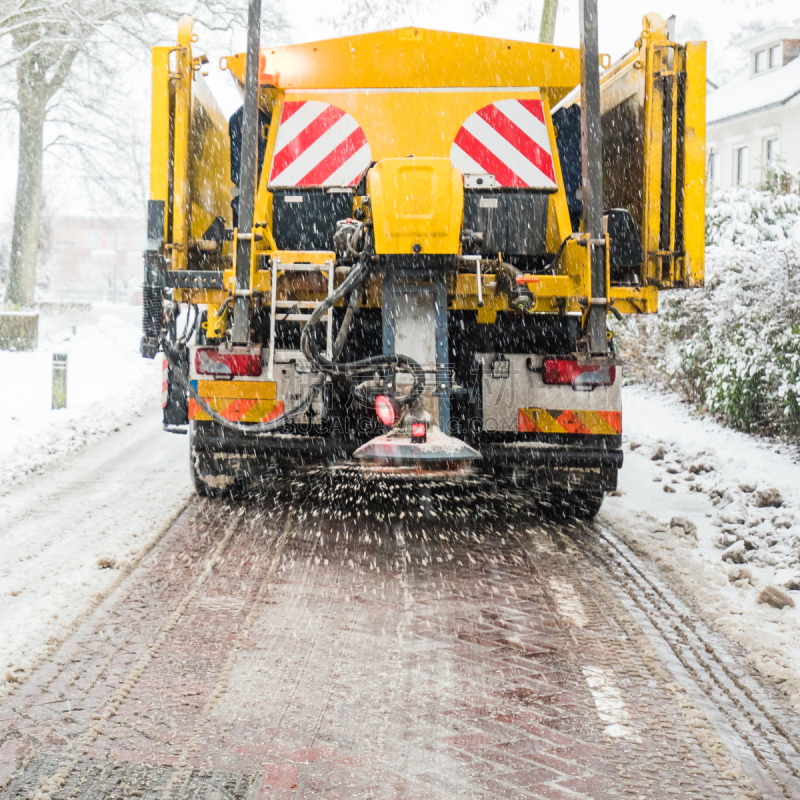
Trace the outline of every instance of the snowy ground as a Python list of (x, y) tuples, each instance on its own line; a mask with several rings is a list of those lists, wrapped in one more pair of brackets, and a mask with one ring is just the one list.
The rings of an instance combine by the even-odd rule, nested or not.
[[(98, 440), (127, 421), (132, 411), (142, 408), (146, 400), (161, 397), (161, 360), (143, 360), (139, 353), (141, 308), (132, 306), (96, 305), (88, 312), (76, 310), (40, 316), (39, 348), (32, 352), (0, 352), (0, 370), (4, 390), (0, 395), (0, 484), (7, 488), (9, 483), (59, 460), (90, 442)], [(52, 411), (52, 353), (68, 353), (67, 409)]]
[[(108, 306), (87, 314), (77, 312), (42, 318), (39, 350), (29, 353), (0, 352), (0, 372), (5, 390), (0, 397), (0, 457), (3, 471), (0, 492), (0, 689), (17, 681), (71, 633), (77, 623), (119, 584), (160, 536), (190, 496), (187, 437), (162, 432), (160, 362), (144, 361), (138, 353), (140, 308)], [(51, 411), (51, 353), (69, 353), (68, 409)]]
[(625, 464), (620, 476), (619, 496), (608, 497), (598, 520), (624, 536), (628, 544), (670, 573), (695, 600), (706, 617), (750, 652), (753, 665), (779, 683), (800, 712), (800, 609), (790, 606), (779, 609), (764, 600), (767, 593), (776, 603), (800, 601), (800, 465), (792, 448), (772, 444), (722, 427), (708, 419), (694, 418), (677, 398), (632, 385), (624, 389)]

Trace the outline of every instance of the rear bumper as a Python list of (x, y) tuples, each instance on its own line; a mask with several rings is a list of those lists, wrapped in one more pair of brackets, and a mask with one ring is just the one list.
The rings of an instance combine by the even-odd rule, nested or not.
[[(356, 464), (353, 454), (365, 442), (353, 437), (320, 436), (279, 433), (257, 436), (224, 429), (212, 423), (199, 424), (194, 422), (194, 446), (210, 455), (217, 454), (240, 457), (254, 467), (261, 463), (266, 466), (279, 463), (318, 466), (333, 464)], [(473, 445), (482, 457), (475, 465), (481, 469), (504, 467), (519, 469), (547, 467), (581, 469), (619, 469), (623, 462), (623, 453), (616, 439), (601, 445), (591, 442), (592, 437), (581, 437), (579, 441), (571, 442), (564, 441), (548, 442), (537, 441), (480, 443)], [(372, 464), (373, 471), (380, 471), (380, 465)]]
[(623, 463), (623, 451), (619, 448), (595, 447), (580, 445), (554, 444), (539, 442), (515, 442), (513, 443), (501, 443), (481, 446), (480, 451), (486, 463), (490, 465), (517, 467), (555, 467), (600, 469), (621, 468)]

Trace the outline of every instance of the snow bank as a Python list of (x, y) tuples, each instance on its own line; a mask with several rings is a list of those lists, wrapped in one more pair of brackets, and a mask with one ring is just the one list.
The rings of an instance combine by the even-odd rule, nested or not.
[(627, 358), (626, 375), (635, 380), (644, 380), (679, 392), (683, 397), (739, 430), (797, 434), (800, 430), (800, 241), (791, 240), (750, 246), (708, 247), (706, 257), (706, 287), (698, 290), (661, 292), (661, 310), (657, 317), (630, 320), (616, 326), (623, 355)]
[[(0, 469), (3, 485), (39, 469), (116, 429), (147, 401), (160, 396), (161, 363), (142, 359), (138, 351), (140, 332), (140, 307), (104, 305), (87, 312), (76, 310), (61, 314), (48, 314), (40, 317), (39, 349), (32, 352), (0, 352), (0, 369), (4, 390), (0, 395)], [(53, 352), (68, 354), (67, 409), (51, 411), (52, 356)]]
[(753, 665), (779, 683), (800, 711), (800, 609), (791, 606), (780, 609), (763, 601), (766, 588), (772, 599), (789, 598), (791, 603), (800, 604), (800, 466), (793, 450), (727, 429), (707, 418), (692, 417), (677, 397), (641, 387), (625, 388), (622, 419), (626, 443), (625, 463), (620, 475), (619, 495), (608, 497), (598, 520), (623, 535), (629, 545), (673, 575), (701, 606), (705, 616), (749, 651)]

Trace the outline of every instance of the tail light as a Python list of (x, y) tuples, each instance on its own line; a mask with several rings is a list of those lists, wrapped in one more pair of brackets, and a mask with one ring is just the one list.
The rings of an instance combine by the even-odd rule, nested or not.
[(546, 359), (543, 366), (543, 380), (545, 384), (571, 385), (573, 389), (590, 391), (598, 386), (611, 386), (616, 380), (616, 367), (612, 365), (580, 365), (577, 361), (566, 359)]
[(225, 353), (212, 348), (199, 348), (195, 355), (195, 370), (197, 374), (211, 375), (217, 378), (231, 378), (235, 376), (246, 376), (255, 377), (261, 375), (261, 360), (258, 354)]
[(412, 443), (425, 443), (427, 438), (427, 426), (425, 421), (421, 421), (419, 422), (413, 422), (411, 426), (411, 439)]
[(375, 410), (378, 417), (383, 424), (390, 427), (395, 423), (398, 417), (398, 409), (396, 401), (384, 395), (378, 395), (375, 401)]

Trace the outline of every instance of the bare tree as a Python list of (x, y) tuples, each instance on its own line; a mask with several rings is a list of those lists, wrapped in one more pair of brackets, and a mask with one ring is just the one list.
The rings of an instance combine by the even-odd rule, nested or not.
[[(360, 30), (385, 28), (400, 24), (410, 24), (416, 15), (425, 8), (431, 8), (430, 2), (424, 6), (420, 0), (347, 0), (343, 13), (337, 13), (335, 18), (331, 20), (336, 28), (340, 30), (355, 29)], [(539, 30), (539, 41), (552, 43), (558, 7), (558, 0), (543, 0)], [(517, 25), (520, 31), (527, 32), (536, 30), (539, 0), (530, 0), (520, 5)], [(501, 4), (501, 0), (473, 0), (473, 10), (476, 20), (491, 17)]]
[(552, 43), (554, 39), (555, 26), (558, 8), (558, 0), (544, 0), (543, 4), (539, 35), (539, 41), (543, 43)]
[[(103, 112), (104, 99), (81, 91), (81, 78), (93, 70), (113, 71), (114, 51), (164, 39), (164, 20), (176, 20), (183, 15), (192, 16), (208, 29), (223, 30), (243, 25), (246, 17), (245, 0), (226, 2), (222, 0), (0, 0), (0, 86), (11, 87), (8, 95), (0, 100), (0, 107), (15, 109), (19, 120), (19, 162), (6, 303), (17, 306), (29, 305), (33, 301), (42, 199), (42, 174), (46, 124), (52, 116), (59, 99), (69, 98), (72, 118), (61, 121), (80, 127), (82, 109), (94, 113)], [(116, 75), (115, 91), (125, 96), (124, 76)], [(275, 13), (270, 6), (265, 13)]]

